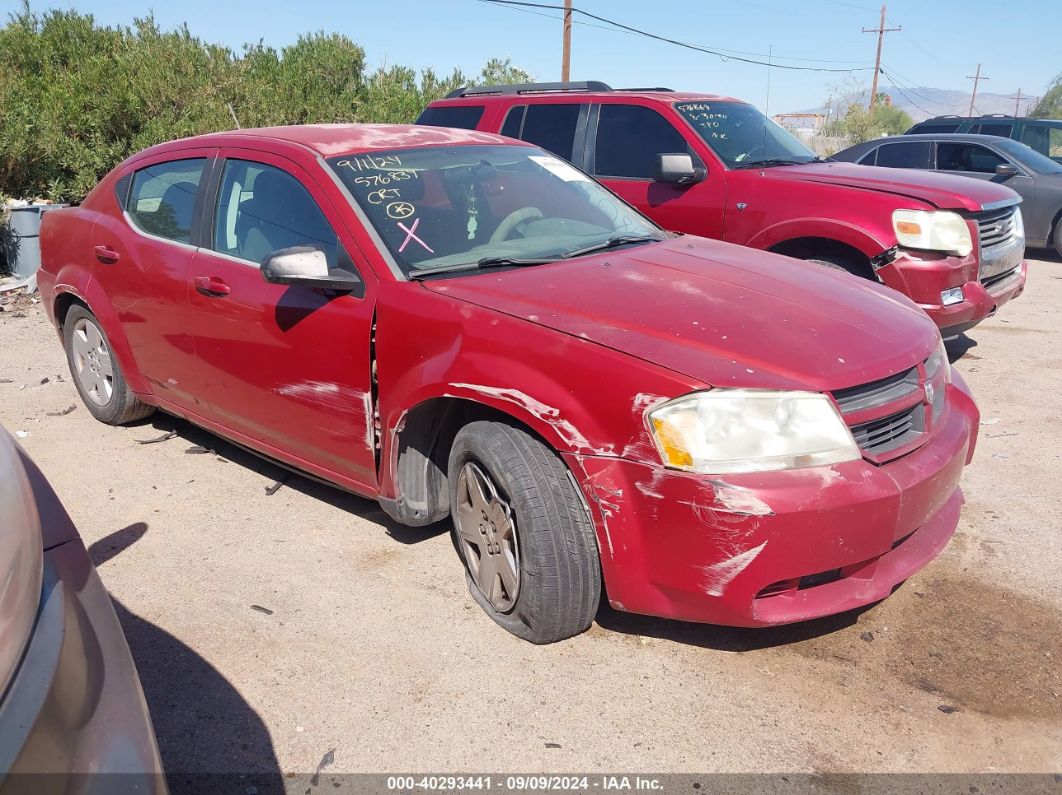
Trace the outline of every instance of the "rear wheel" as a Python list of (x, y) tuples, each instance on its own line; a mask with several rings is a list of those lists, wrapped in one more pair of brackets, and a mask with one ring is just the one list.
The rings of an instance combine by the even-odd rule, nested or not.
[(1053, 236), (1053, 246), (1055, 251), (1060, 258), (1062, 258), (1062, 217), (1056, 223)]
[(78, 392), (89, 411), (97, 419), (108, 424), (119, 425), (143, 418), (154, 412), (155, 408), (140, 401), (132, 393), (111, 353), (110, 345), (96, 317), (83, 306), (75, 305), (67, 313), (63, 326), (65, 347), (71, 374)]
[(554, 642), (582, 632), (591, 625), (601, 594), (600, 568), (592, 525), (564, 464), (554, 452), (526, 432), (501, 422), (479, 421), (465, 426), (455, 437), (448, 465), (451, 513), (454, 521), (454, 542), (465, 565), (470, 592), (479, 605), (495, 622), (519, 637), (538, 644)]

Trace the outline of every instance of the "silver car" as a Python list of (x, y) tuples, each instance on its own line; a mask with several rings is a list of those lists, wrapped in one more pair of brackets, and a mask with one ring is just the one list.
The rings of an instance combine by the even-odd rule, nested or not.
[(31, 792), (114, 792), (167, 793), (152, 722), (129, 648), (109, 597), (70, 518), (38, 468), (4, 430), (0, 428), (0, 794)]

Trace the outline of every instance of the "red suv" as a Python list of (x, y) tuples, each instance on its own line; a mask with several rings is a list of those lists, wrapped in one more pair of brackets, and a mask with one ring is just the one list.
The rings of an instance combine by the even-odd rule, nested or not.
[(960, 376), (952, 373), (934, 324), (903, 295), (813, 265), (715, 241), (666, 233), (570, 164), (535, 147), (486, 133), (407, 126), (306, 126), (220, 133), (155, 146), (118, 165), (78, 207), (48, 213), (42, 228), (41, 297), (65, 345), (75, 384), (92, 415), (109, 424), (130, 423), (159, 408), (380, 504), (398, 522), (420, 526), (450, 518), (473, 598), (503, 627), (536, 643), (556, 640), (584, 630), (594, 618), (603, 584), (617, 609), (706, 622), (763, 626), (808, 619), (880, 600), (943, 549), (959, 522), (961, 471), (973, 454), (979, 414)]
[(861, 167), (820, 158), (751, 105), (728, 97), (653, 89), (614, 90), (601, 82), (491, 86), (461, 89), (428, 106), (416, 123), (496, 132), (541, 146), (588, 172), (621, 197), (666, 228), (820, 262), (884, 284), (906, 294), (931, 316), (946, 338), (968, 330), (1022, 292), (1026, 281), (1025, 246), (1019, 196), (1005, 186), (952, 176)]

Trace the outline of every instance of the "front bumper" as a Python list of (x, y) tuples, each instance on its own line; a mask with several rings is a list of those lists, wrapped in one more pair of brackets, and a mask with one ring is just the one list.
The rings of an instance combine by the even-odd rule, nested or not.
[(167, 792), (154, 732), (141, 686), (122, 630), (110, 600), (80, 539), (71, 540), (45, 551), (44, 584), (36, 623), (21, 664), (0, 704), (0, 790), (1, 794), (28, 792), (99, 793), (121, 791), (163, 795)]
[[(1010, 271), (1010, 275), (1001, 279), (992, 270), (995, 261), (988, 260), (980, 265), (974, 254), (964, 258), (950, 256), (901, 252), (896, 259), (878, 270), (877, 274), (884, 284), (906, 294), (926, 312), (939, 328), (943, 337), (953, 337), (966, 331), (993, 314), (1003, 305), (1023, 292), (1027, 276), (1027, 262), (1017, 254), (1018, 265)], [(961, 302), (946, 306), (942, 304), (941, 293), (952, 288), (961, 288), (963, 297)], [(992, 273), (992, 277), (981, 279), (986, 273)]]
[(845, 611), (886, 598), (894, 587), (920, 569), (942, 550), (957, 526), (961, 504), (960, 474), (973, 453), (980, 414), (958, 374), (949, 389), (945, 412), (931, 440), (908, 455), (880, 467), (863, 460), (826, 467), (710, 478), (616, 458), (565, 456), (581, 483), (597, 527), (604, 580), (611, 604), (619, 610), (691, 621), (741, 626), (765, 626), (795, 622)]

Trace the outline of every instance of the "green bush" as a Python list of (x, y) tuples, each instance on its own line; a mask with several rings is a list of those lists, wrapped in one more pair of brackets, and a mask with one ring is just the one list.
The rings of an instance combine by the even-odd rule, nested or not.
[[(26, 2), (0, 31), (0, 194), (77, 202), (109, 169), (128, 156), (155, 143), (208, 132), (243, 127), (326, 122), (412, 122), (425, 104), (470, 81), (457, 69), (442, 79), (429, 69), (419, 74), (401, 65), (367, 71), (364, 49), (343, 35), (320, 32), (302, 35), (295, 44), (278, 50), (260, 43), (245, 46), (241, 55), (193, 36), (186, 27), (163, 32), (151, 17), (135, 20), (131, 27), (103, 27), (90, 16), (69, 9), (34, 13)], [(478, 80), (516, 82), (530, 78), (506, 61), (490, 60)]]
[(1029, 116), (1040, 118), (1062, 119), (1062, 74), (1059, 74), (1054, 80), (1048, 90), (1035, 107)]

